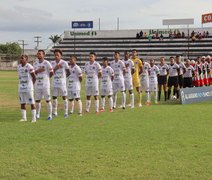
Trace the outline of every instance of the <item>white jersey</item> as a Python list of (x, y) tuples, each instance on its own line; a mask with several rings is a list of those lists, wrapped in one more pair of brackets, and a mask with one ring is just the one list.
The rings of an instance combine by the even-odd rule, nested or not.
[(17, 68), (18, 72), (19, 79), (18, 90), (20, 92), (28, 92), (33, 91), (33, 84), (31, 76), (31, 73), (35, 72), (34, 71), (34, 69), (32, 65), (28, 63), (26, 63), (25, 66), (22, 66), (20, 63)]
[(159, 69), (155, 64), (154, 66), (150, 68), (149, 79), (150, 84), (157, 84), (157, 77), (159, 73)]
[(85, 65), (86, 82), (86, 87), (98, 86), (98, 73), (101, 72), (101, 67), (99, 63), (95, 61), (91, 64), (90, 62), (87, 62)]
[(164, 76), (168, 74), (169, 66), (166, 64), (160, 65), (162, 64), (158, 64), (159, 71), (159, 75), (162, 76)]
[(186, 67), (185, 72), (183, 75), (183, 77), (189, 78), (187, 77), (192, 77), (194, 72), (194, 67), (190, 65), (189, 67)]
[(76, 64), (72, 67), (70, 64), (69, 69), (70, 74), (67, 78), (67, 90), (70, 91), (80, 91), (81, 87), (81, 86), (79, 78), (82, 77), (82, 71), (80, 67)]
[(149, 63), (145, 62), (142, 67), (142, 73), (140, 75), (140, 81), (142, 82), (149, 81), (149, 72), (151, 67)]
[(125, 81), (133, 79), (132, 78), (132, 70), (134, 69), (135, 71), (135, 66), (133, 61), (130, 59), (126, 60), (123, 60), (123, 62), (125, 65), (126, 69), (124, 77)]
[(61, 59), (58, 63), (55, 61), (53, 61), (51, 62), (53, 69), (57, 66), (55, 65), (60, 65), (60, 68), (55, 71), (53, 77), (52, 83), (52, 87), (57, 87), (66, 86), (66, 70), (70, 69), (69, 68), (68, 63), (65, 61)]
[(181, 63), (177, 64), (179, 67), (179, 75), (183, 75), (184, 71), (182, 71), (186, 68), (184, 64), (185, 63), (179, 62)]
[(124, 71), (126, 70), (125, 65), (121, 60), (118, 60), (117, 63), (114, 59), (114, 61), (112, 61), (110, 65), (111, 65), (111, 66), (114, 71), (114, 78), (113, 82), (115, 83), (119, 83), (120, 81), (124, 82), (124, 80), (123, 71)]
[(105, 67), (106, 68), (102, 67), (102, 74), (101, 78), (100, 89), (112, 89), (112, 82), (111, 78), (114, 76), (114, 72), (112, 68), (109, 66)]
[(170, 63), (169, 68), (169, 76), (172, 77), (178, 76), (178, 71), (179, 67), (175, 62), (172, 66)]
[(50, 72), (54, 72), (53, 71), (51, 64), (46, 60), (45, 60), (42, 62), (40, 64), (38, 59), (33, 65), (33, 66), (35, 70), (35, 71), (41, 68), (42, 68), (46, 69), (42, 72), (37, 73), (36, 76), (35, 89), (49, 89), (50, 87), (50, 80), (49, 76)]

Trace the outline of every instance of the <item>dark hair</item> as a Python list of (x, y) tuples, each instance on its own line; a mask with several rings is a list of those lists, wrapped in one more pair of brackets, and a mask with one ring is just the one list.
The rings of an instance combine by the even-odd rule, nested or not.
[(70, 58), (74, 58), (77, 62), (77, 56), (75, 55), (70, 55)]
[(42, 52), (45, 56), (45, 51), (41, 49), (39, 49), (38, 52)]
[(124, 54), (128, 53), (130, 52), (126, 50), (125, 49)]
[(136, 51), (138, 50), (134, 49), (131, 51), (135, 51), (138, 52)]
[(103, 57), (102, 60), (105, 61), (109, 61), (108, 57)]
[(119, 51), (115, 51), (114, 54), (119, 54), (120, 56), (120, 52)]
[(89, 55), (93, 55), (96, 56), (96, 53), (94, 51), (90, 51)]
[(173, 56), (169, 56), (171, 57), (169, 59), (175, 58)]
[(28, 55), (24, 54), (23, 54), (19, 57), (22, 58), (26, 58), (27, 61), (28, 59)]
[(61, 56), (62, 55), (62, 51), (59, 49), (55, 49), (54, 52), (54, 54), (58, 52), (58, 54), (59, 52)]
[(180, 57), (180, 55), (176, 55), (176, 58)]

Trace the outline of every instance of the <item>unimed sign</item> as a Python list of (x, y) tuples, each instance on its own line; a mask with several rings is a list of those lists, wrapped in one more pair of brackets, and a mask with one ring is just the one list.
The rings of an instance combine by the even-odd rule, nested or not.
[(212, 22), (212, 13), (208, 14), (206, 14), (202, 15), (202, 24), (207, 23), (208, 23)]

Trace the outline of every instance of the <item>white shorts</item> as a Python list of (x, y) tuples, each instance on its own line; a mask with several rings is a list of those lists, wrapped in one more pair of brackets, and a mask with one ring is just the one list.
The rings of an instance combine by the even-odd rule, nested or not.
[(113, 91), (112, 88), (108, 88), (106, 89), (105, 87), (104, 89), (100, 89), (100, 95), (103, 96), (109, 96), (113, 95)]
[(44, 99), (47, 101), (50, 101), (51, 100), (50, 93), (50, 89), (49, 88), (47, 89), (35, 89), (35, 100), (39, 100)]
[(130, 81), (129, 79), (124, 81), (125, 86), (125, 90), (133, 90), (133, 86), (132, 79)]
[(59, 87), (53, 87), (52, 90), (52, 95), (53, 97), (57, 97), (61, 96), (64, 97), (62, 96), (67, 96), (67, 90), (66, 86), (63, 86)]
[(70, 100), (75, 99), (79, 99), (80, 97), (80, 90), (77, 90), (73, 91), (68, 91), (68, 99)]
[(31, 92), (19, 92), (19, 98), (20, 104), (35, 104), (34, 96), (33, 95), (33, 91), (29, 91)]
[(149, 91), (149, 81), (141, 81), (140, 84), (141, 84), (140, 89), (140, 91)]
[(158, 84), (156, 83), (150, 83), (149, 85), (149, 89), (151, 92), (155, 92), (158, 91)]
[(124, 90), (125, 92), (125, 88), (124, 81), (119, 81), (121, 82), (113, 82), (112, 87), (113, 85), (113, 93), (115, 93), (119, 91), (123, 92)]
[(86, 86), (86, 96), (98, 96), (99, 95), (99, 91), (98, 86)]

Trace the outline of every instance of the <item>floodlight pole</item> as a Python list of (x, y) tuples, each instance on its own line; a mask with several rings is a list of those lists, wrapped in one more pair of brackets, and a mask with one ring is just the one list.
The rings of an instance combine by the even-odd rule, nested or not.
[(41, 36), (35, 36), (34, 38), (37, 40), (33, 41), (37, 44), (36, 47), (37, 50), (39, 46), (39, 43), (43, 42), (39, 39), (41, 39)]

